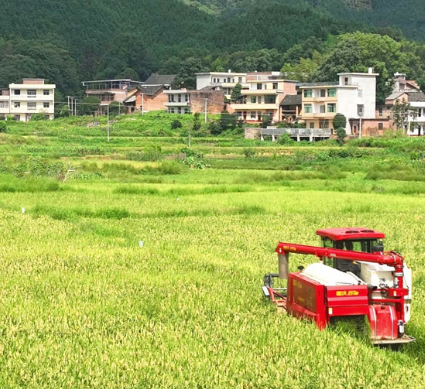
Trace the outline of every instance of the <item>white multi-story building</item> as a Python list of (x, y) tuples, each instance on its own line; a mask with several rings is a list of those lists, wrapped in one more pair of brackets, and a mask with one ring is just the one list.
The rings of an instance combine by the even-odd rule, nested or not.
[(49, 119), (54, 119), (54, 93), (56, 86), (53, 84), (45, 84), (43, 79), (23, 79), (22, 84), (10, 84), (8, 89), (0, 89), (0, 115), (6, 117), (11, 115), (17, 120), (25, 122), (29, 121), (32, 115), (36, 113), (42, 113)]
[(361, 120), (375, 120), (376, 116), (376, 79), (379, 74), (374, 73), (371, 67), (367, 73), (339, 73), (339, 83), (324, 83), (304, 85), (300, 88), (303, 94), (302, 101), (302, 118), (306, 123), (307, 128), (332, 128), (332, 121), (337, 113), (343, 114), (347, 120), (346, 130), (347, 134), (357, 134), (361, 126)]
[[(386, 99), (386, 103), (389, 109), (393, 108), (397, 101), (399, 104), (406, 103), (411, 106), (406, 112), (400, 113), (405, 116), (405, 127), (404, 129), (409, 136), (425, 136), (425, 94), (419, 91), (400, 91), (390, 95)], [(389, 115), (392, 112), (389, 110)]]
[(198, 73), (196, 74), (197, 78), (197, 85), (195, 89), (200, 90), (206, 87), (220, 87), (223, 89), (225, 96), (229, 99), (236, 84), (240, 83), (243, 89), (248, 89), (249, 85), (247, 82), (247, 73), (237, 73), (229, 71), (227, 72), (220, 72)]

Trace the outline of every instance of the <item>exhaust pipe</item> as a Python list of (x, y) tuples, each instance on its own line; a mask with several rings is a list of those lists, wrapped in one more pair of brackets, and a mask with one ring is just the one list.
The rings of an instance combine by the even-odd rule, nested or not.
[(283, 254), (278, 254), (278, 260), (279, 274), (279, 278), (284, 279), (288, 279), (289, 273), (289, 253), (285, 253)]

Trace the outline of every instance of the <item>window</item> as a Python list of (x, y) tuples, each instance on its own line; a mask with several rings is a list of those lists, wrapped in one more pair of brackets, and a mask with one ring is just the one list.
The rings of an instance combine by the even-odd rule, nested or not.
[(169, 102), (174, 102), (174, 95), (169, 95)]
[(44, 102), (43, 104), (43, 108), (49, 108), (50, 107), (50, 103), (48, 102)]
[(255, 111), (251, 111), (251, 116), (250, 114), (251, 118), (252, 119), (256, 119), (256, 112)]
[(257, 86), (257, 90), (262, 90), (263, 88), (263, 84), (262, 83), (258, 83)]
[(185, 96), (185, 101), (188, 102), (189, 102), (189, 96), (187, 93)]
[(30, 98), (35, 98), (36, 96), (36, 90), (27, 90), (27, 96)]
[(334, 88), (330, 88), (332, 89), (328, 89), (328, 97), (336, 97), (336, 89)]
[(320, 105), (319, 109), (321, 110), (318, 112), (322, 113), (325, 113), (326, 111), (326, 106), (324, 105)]
[(310, 126), (309, 124), (310, 129), (314, 129), (314, 122), (310, 122)]
[(363, 91), (360, 89), (358, 89), (358, 97), (361, 98), (363, 97)]
[(336, 111), (336, 104), (334, 103), (330, 103), (332, 104), (328, 104), (327, 107), (327, 112), (330, 113), (335, 113)]
[(50, 95), (50, 91), (48, 90), (43, 90), (43, 95), (47, 96)]
[(14, 119), (17, 121), (20, 121), (20, 115), (14, 115)]
[(307, 98), (311, 98), (312, 96), (312, 91), (311, 89), (308, 89), (304, 90), (304, 97)]
[(257, 101), (260, 105), (262, 102), (262, 96), (258, 96), (258, 101)]
[(363, 116), (364, 112), (364, 106), (362, 105), (358, 105), (357, 108), (358, 116)]
[(347, 77), (345, 77), (344, 82), (345, 85), (349, 85), (349, 78)]
[(420, 108), (418, 108), (417, 112), (417, 116), (420, 117), (422, 116), (422, 109)]
[(276, 102), (276, 95), (266, 95), (265, 97), (264, 95), (264, 100), (265, 104), (275, 104)]
[(379, 116), (383, 116), (383, 107), (379, 107), (378, 110), (378, 114)]
[(327, 120), (320, 120), (319, 125), (320, 128), (324, 129), (328, 129), (329, 127), (329, 120), (325, 119)]
[(237, 111), (237, 117), (240, 118), (242, 117), (242, 112), (241, 111)]
[(177, 113), (180, 114), (181, 114), (181, 107), (178, 107), (177, 109)]
[(4, 101), (0, 102), (0, 108), (9, 108), (9, 104), (10, 103)]
[(241, 83), (242, 83), (242, 77), (238, 77), (238, 82)]
[(251, 96), (251, 103), (255, 104), (256, 102), (256, 97), (255, 96)]
[(181, 102), (181, 94), (178, 94), (178, 102)]
[(15, 108), (20, 108), (20, 102), (15, 102), (14, 105)]
[(321, 89), (320, 92), (320, 97), (326, 97), (326, 90), (325, 89)]
[(28, 110), (36, 110), (36, 102), (28, 102), (27, 105)]
[(14, 95), (20, 95), (21, 93), (19, 92), (22, 92), (18, 89), (14, 90)]
[(378, 123), (378, 130), (383, 130), (384, 124), (382, 123)]
[(305, 104), (304, 107), (304, 113), (312, 113), (312, 105), (310, 104)]
[(273, 83), (273, 89), (276, 90), (278, 89), (278, 83)]
[(189, 108), (185, 108), (184, 110), (184, 114), (189, 114)]

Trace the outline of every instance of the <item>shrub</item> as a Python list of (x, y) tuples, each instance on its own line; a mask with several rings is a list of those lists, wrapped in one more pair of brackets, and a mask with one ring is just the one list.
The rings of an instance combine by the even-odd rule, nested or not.
[(171, 175), (180, 174), (182, 171), (182, 167), (178, 162), (170, 160), (169, 160), (162, 162), (158, 169), (159, 173), (160, 173), (164, 175)]
[(295, 141), (291, 138), (289, 134), (285, 133), (284, 133), (280, 135), (277, 141), (278, 144), (283, 145), (287, 145), (295, 143)]
[(0, 133), (6, 133), (7, 131), (7, 126), (6, 122), (2, 121), (0, 121)]
[(171, 129), (175, 129), (182, 128), (182, 124), (180, 120), (174, 120), (171, 124)]
[(46, 117), (44, 113), (36, 113), (31, 115), (31, 119), (29, 120), (34, 121), (39, 121), (46, 120)]
[(245, 148), (244, 151), (243, 151), (246, 158), (251, 158), (255, 156), (256, 154), (256, 150), (253, 148)]

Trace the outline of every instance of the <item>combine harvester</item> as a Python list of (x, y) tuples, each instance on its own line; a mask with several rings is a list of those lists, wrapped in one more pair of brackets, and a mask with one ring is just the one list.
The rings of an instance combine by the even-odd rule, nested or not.
[[(334, 228), (317, 230), (316, 234), (321, 237), (322, 247), (309, 246), (280, 242), (275, 250), (278, 254), (279, 274), (265, 274), (263, 290), (264, 295), (289, 314), (295, 317), (314, 321), (319, 329), (324, 329), (334, 318), (352, 316), (350, 317), (366, 316), (370, 324), (371, 340), (374, 345), (394, 345), (412, 342), (416, 340), (405, 334), (405, 325), (410, 320), (412, 289), (412, 271), (405, 265), (403, 256), (393, 251), (384, 252), (382, 240), (386, 236), (381, 232), (363, 228)], [(315, 255), (324, 263), (314, 263), (304, 269), (301, 265), (298, 272), (289, 273), (289, 254)], [(274, 278), (287, 279), (287, 288), (273, 288)]]

